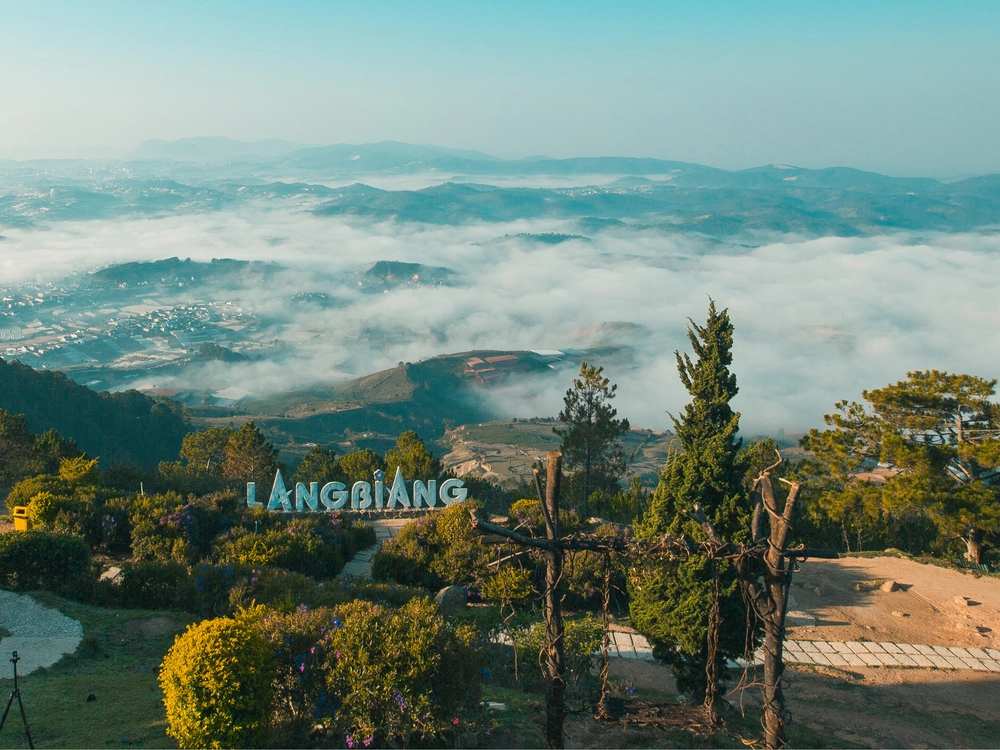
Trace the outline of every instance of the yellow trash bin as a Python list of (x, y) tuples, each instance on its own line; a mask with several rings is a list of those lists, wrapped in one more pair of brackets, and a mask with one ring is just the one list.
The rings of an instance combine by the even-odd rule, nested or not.
[(29, 530), (29, 524), (26, 506), (15, 506), (13, 510), (13, 515), (15, 530), (23, 532)]

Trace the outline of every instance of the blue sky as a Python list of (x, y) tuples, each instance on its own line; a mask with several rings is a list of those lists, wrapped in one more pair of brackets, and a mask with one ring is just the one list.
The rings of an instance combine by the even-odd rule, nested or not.
[(219, 134), (238, 139), (284, 138), (305, 143), (368, 142), (386, 139), (477, 149), (503, 156), (633, 155), (678, 159), (737, 169), (776, 161), (811, 167), (844, 165), (903, 175), (947, 176), (1000, 171), (1000, 2), (808, 2), (509, 3), (441, 2), (381, 3), (287, 2), (0, 2), (0, 159), (127, 152), (146, 139)]

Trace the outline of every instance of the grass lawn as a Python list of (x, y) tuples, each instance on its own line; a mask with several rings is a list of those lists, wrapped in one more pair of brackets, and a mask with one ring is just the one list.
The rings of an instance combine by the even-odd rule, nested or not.
[[(48, 669), (41, 669), (19, 679), (29, 725), (36, 747), (96, 748), (107, 747), (178, 747), (165, 733), (166, 719), (157, 677), (160, 663), (176, 634), (196, 618), (185, 614), (136, 610), (105, 609), (76, 603), (45, 592), (36, 592), (31, 595), (44, 605), (54, 607), (83, 624), (84, 639), (76, 653), (65, 657)], [(15, 706), (0, 737), (0, 748), (28, 747)], [(8, 678), (0, 680), (0, 693), (6, 699), (14, 682)], [(10, 675), (10, 664), (0, 659), (0, 674)], [(96, 695), (96, 700), (86, 701), (89, 694)]]

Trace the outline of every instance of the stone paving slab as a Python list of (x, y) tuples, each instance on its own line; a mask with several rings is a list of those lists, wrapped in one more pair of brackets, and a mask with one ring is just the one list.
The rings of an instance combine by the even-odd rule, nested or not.
[[(884, 642), (878, 643), (865, 641), (839, 642), (789, 640), (785, 642), (784, 659), (788, 664), (811, 664), (842, 667), (852, 666), (908, 667), (947, 669), (1000, 673), (1000, 653), (995, 649), (933, 646)], [(762, 655), (760, 651), (755, 655), (757, 663), (762, 660)]]

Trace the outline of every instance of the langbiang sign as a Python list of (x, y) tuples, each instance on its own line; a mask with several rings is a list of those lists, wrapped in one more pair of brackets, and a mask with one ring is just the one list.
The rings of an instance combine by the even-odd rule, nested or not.
[[(384, 472), (380, 470), (374, 472), (374, 482), (360, 481), (354, 483), (350, 489), (342, 482), (328, 482), (320, 488), (318, 482), (311, 482), (308, 487), (302, 482), (297, 482), (293, 491), (287, 490), (280, 468), (276, 472), (271, 492), (266, 508), (270, 511), (321, 512), (345, 509), (350, 501), (350, 510), (393, 510), (399, 508), (435, 507), (439, 500), (445, 506), (467, 499), (468, 491), (462, 480), (452, 478), (444, 481), (438, 489), (436, 480), (413, 480), (412, 485), (412, 499), (400, 467), (397, 467), (395, 477), (388, 494), (385, 498)], [(256, 499), (256, 484), (250, 481), (247, 485), (247, 505), (252, 508), (262, 506)]]

